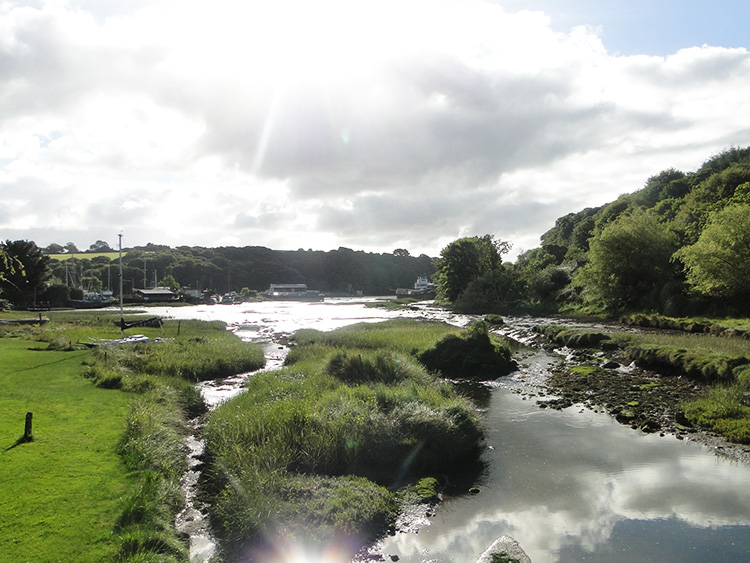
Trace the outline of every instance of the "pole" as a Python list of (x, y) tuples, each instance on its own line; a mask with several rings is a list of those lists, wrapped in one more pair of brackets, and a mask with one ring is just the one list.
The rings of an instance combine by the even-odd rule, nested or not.
[(23, 437), (23, 441), (27, 442), (33, 440), (32, 426), (33, 414), (32, 412), (27, 412), (25, 419), (25, 428)]
[(119, 294), (120, 316), (121, 338), (124, 338), (124, 328), (123, 305), (123, 278), (122, 255), (122, 233), (119, 233), (119, 272), (120, 276), (119, 285)]

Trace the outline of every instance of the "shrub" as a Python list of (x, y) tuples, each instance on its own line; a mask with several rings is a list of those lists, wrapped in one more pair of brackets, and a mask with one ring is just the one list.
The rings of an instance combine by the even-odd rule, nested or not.
[(505, 375), (518, 368), (512, 359), (509, 344), (493, 342), (488, 332), (486, 323), (478, 322), (471, 326), (460, 335), (447, 335), (432, 348), (424, 352), (419, 356), (419, 360), (430, 370), (442, 373), (446, 377), (485, 379), (492, 379)]

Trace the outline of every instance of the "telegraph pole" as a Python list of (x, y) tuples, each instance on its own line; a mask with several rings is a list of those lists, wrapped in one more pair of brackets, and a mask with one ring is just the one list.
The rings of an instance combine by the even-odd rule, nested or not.
[(123, 304), (123, 277), (122, 254), (122, 232), (118, 234), (119, 240), (119, 283), (119, 296), (120, 316), (121, 338), (124, 338), (124, 329)]

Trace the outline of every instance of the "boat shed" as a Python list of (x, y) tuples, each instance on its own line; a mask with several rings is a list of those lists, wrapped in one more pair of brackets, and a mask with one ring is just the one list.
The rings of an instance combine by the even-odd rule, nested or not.
[(166, 302), (175, 301), (177, 298), (177, 294), (171, 289), (163, 287), (156, 287), (158, 288), (146, 289), (135, 289), (134, 294), (136, 299), (149, 302)]

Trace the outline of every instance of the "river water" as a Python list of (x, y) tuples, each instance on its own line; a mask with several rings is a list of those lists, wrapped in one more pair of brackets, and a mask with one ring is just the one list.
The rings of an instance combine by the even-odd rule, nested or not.
[[(549, 368), (560, 359), (536, 348), (519, 351), (520, 371), (489, 385), (480, 405), (488, 421), (488, 448), (483, 458), (486, 469), (476, 485), (479, 494), (449, 495), (418, 531), (385, 538), (373, 550), (387, 559), (410, 563), (473, 563), (499, 535), (514, 536), (534, 563), (598, 562), (605, 563), (633, 562), (676, 563), (715, 561), (730, 563), (750, 562), (750, 467), (719, 455), (700, 443), (638, 432), (613, 420), (610, 416), (575, 406), (562, 411), (538, 408), (536, 396)], [(301, 327), (329, 330), (357, 322), (374, 322), (397, 316), (433, 316), (462, 326), (472, 319), (432, 310), (397, 312), (365, 307), (362, 300), (332, 300), (321, 303), (266, 302), (245, 304), (149, 309), (150, 313), (173, 317), (224, 321), (236, 327), (239, 336), (264, 345), (271, 369), (281, 364), (286, 351), (276, 339)], [(202, 392), (213, 405), (238, 392), (239, 377), (233, 382), (208, 385)], [(203, 561), (199, 552), (194, 551), (190, 561)]]

